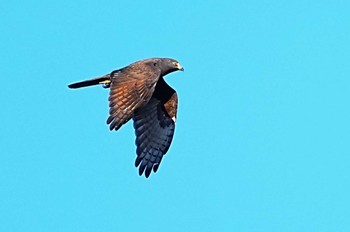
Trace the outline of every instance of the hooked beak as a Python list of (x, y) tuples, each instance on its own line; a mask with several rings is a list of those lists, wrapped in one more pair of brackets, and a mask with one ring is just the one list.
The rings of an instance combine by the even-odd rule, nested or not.
[(184, 71), (184, 69), (178, 62), (177, 65), (178, 70), (183, 71)]

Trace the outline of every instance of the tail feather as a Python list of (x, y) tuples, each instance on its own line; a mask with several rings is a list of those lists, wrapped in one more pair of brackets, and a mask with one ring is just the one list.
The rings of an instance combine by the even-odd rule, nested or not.
[(109, 84), (110, 82), (110, 76), (109, 74), (104, 76), (91, 79), (79, 82), (78, 82), (68, 85), (68, 87), (74, 89), (84, 87), (95, 85), (102, 84)]

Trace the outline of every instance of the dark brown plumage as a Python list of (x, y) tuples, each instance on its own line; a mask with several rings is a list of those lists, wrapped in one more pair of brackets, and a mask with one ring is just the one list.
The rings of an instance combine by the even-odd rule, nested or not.
[(107, 120), (110, 130), (117, 130), (132, 118), (133, 118), (136, 137), (137, 155), (135, 166), (139, 168), (139, 175), (145, 174), (148, 178), (152, 170), (156, 172), (163, 157), (169, 149), (174, 133), (177, 109), (178, 100), (176, 92), (164, 81), (163, 77), (172, 72), (179, 70), (184, 70), (176, 60), (168, 58), (150, 58), (133, 63), (121, 69), (116, 70), (104, 76), (72, 84), (67, 87), (72, 88), (77, 88), (100, 84), (103, 84), (105, 88), (110, 88), (109, 101), (109, 116)]

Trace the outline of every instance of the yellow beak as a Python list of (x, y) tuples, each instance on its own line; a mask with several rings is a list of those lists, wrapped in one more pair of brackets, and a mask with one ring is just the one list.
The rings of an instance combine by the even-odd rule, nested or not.
[(184, 68), (178, 63), (176, 63), (176, 65), (178, 69), (178, 70), (183, 71), (184, 71)]

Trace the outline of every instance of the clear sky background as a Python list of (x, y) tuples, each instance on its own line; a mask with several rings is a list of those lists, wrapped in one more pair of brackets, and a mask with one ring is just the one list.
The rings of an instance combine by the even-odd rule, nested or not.
[[(350, 231), (350, 151), (349, 147), (350, 117), (349, 103), (350, 97), (350, 1), (313, 0), (275, 1), (246, 0), (236, 1), (65, 1), (14, 1), (2, 0), (0, 4), (0, 76), (1, 80), (0, 101), (1, 106), (0, 143), (0, 231), (66, 231), (146, 231), (238, 231), (243, 232), (264, 231), (268, 232), (311, 231)], [(151, 57), (173, 57), (185, 67), (185, 73), (178, 72), (167, 76), (166, 80), (179, 94), (178, 120), (173, 143), (158, 171), (149, 178), (139, 177), (133, 162), (136, 158), (132, 123), (127, 124), (119, 132), (110, 132), (105, 122), (108, 115), (108, 91), (99, 86), (76, 90), (67, 89), (67, 84), (104, 74), (138, 60)]]

